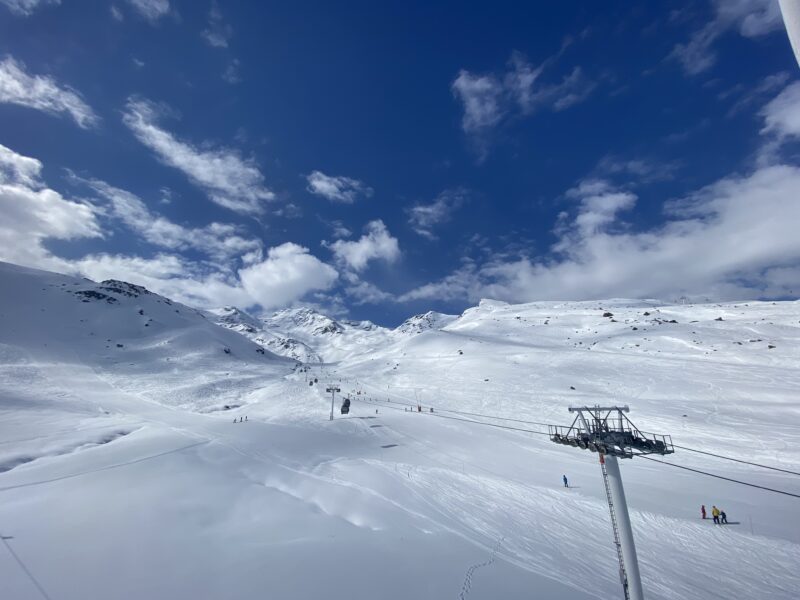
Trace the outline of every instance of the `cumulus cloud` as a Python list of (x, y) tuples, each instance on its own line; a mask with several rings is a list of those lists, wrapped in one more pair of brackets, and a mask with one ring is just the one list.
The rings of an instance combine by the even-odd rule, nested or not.
[(713, 46), (721, 36), (730, 31), (738, 31), (743, 37), (752, 38), (762, 36), (782, 28), (782, 20), (777, 0), (713, 0), (713, 17), (705, 26), (694, 32), (686, 43), (676, 44), (669, 57), (679, 62), (687, 74), (694, 75), (707, 71), (716, 63), (717, 57)]
[(418, 204), (408, 209), (409, 223), (416, 233), (430, 239), (437, 238), (433, 231), (437, 226), (450, 220), (454, 212), (461, 207), (466, 200), (467, 196), (466, 190), (460, 188), (442, 191), (431, 204)]
[(359, 196), (368, 198), (372, 196), (374, 190), (360, 181), (349, 177), (339, 176), (330, 176), (316, 170), (306, 176), (308, 184), (307, 189), (310, 193), (321, 196), (331, 201), (349, 204), (354, 203)]
[[(470, 261), (445, 278), (422, 286), (403, 295), (400, 300), (428, 298), (468, 300), (490, 297), (516, 302), (551, 299), (592, 299), (608, 297), (657, 297), (668, 299), (681, 296), (725, 298), (782, 297), (798, 290), (797, 264), (800, 259), (800, 239), (795, 228), (800, 219), (800, 168), (779, 162), (772, 154), (773, 163), (760, 163), (748, 173), (728, 176), (681, 199), (664, 204), (666, 220), (661, 226), (635, 231), (621, 218), (636, 207), (637, 195), (602, 179), (587, 179), (565, 194), (576, 204), (560, 216), (555, 228), (557, 242), (542, 257), (495, 255), (481, 264)], [(775, 143), (775, 139), (799, 136), (800, 95), (793, 83), (763, 109), (765, 144)]]
[(76, 272), (93, 280), (118, 279), (145, 286), (150, 290), (191, 306), (202, 308), (211, 308), (227, 305), (247, 307), (257, 304), (252, 297), (244, 290), (235, 277), (225, 273), (210, 271), (201, 265), (174, 254), (158, 254), (152, 257), (146, 257), (102, 253), (88, 255), (71, 263), (71, 268)]
[(258, 307), (265, 309), (287, 306), (316, 290), (328, 290), (339, 276), (335, 269), (309, 254), (308, 249), (293, 243), (286, 243), (269, 250), (265, 259), (257, 254), (252, 256), (248, 264), (236, 272), (215, 269), (176, 254), (160, 253), (152, 257), (145, 257), (103, 253), (89, 255), (67, 264), (71, 270), (96, 280), (115, 278), (142, 285), (153, 291), (189, 305), (204, 308), (232, 305), (245, 308)]
[(0, 102), (19, 105), (31, 108), (55, 115), (68, 114), (80, 127), (87, 129), (98, 125), (99, 119), (92, 109), (82, 98), (79, 93), (68, 87), (59, 86), (51, 77), (31, 75), (27, 73), (23, 64), (8, 56), (0, 62)]
[[(99, 280), (112, 278), (126, 280), (191, 305), (206, 308), (224, 305), (271, 308), (290, 304), (310, 292), (329, 289), (339, 277), (336, 269), (311, 255), (307, 248), (289, 242), (269, 249), (265, 256), (260, 242), (244, 236), (237, 226), (216, 222), (200, 228), (185, 227), (154, 213), (135, 195), (96, 179), (82, 179), (72, 175), (72, 181), (88, 186), (109, 204), (104, 206), (66, 199), (58, 192), (47, 187), (41, 179), (42, 164), (37, 159), (21, 155), (4, 146), (0, 146), (0, 260)], [(101, 225), (101, 220), (119, 221), (140, 235), (142, 241), (159, 251), (142, 256), (97, 252), (73, 259), (60, 258), (47, 248), (47, 241), (103, 238), (108, 235)], [(193, 250), (209, 256), (211, 260), (194, 260), (180, 252)]]
[(633, 207), (636, 197), (628, 193), (615, 193), (583, 199), (577, 214), (553, 248), (554, 256), (537, 260), (524, 257), (514, 260), (495, 258), (479, 266), (467, 265), (444, 280), (410, 291), (402, 299), (441, 298), (472, 300), (487, 296), (514, 302), (553, 299), (594, 299), (608, 297), (654, 297), (668, 299), (682, 296), (733, 298), (785, 295), (789, 290), (777, 287), (774, 273), (772, 283), (765, 275), (769, 269), (793, 265), (800, 257), (800, 239), (793, 230), (800, 217), (800, 203), (796, 203), (796, 190), (800, 188), (800, 170), (784, 165), (759, 169), (747, 177), (733, 177), (724, 179), (686, 199), (692, 211), (671, 219), (664, 226), (643, 232), (613, 231), (618, 212)]
[(329, 289), (338, 278), (338, 271), (310, 254), (308, 248), (288, 242), (270, 249), (265, 260), (240, 270), (239, 275), (244, 289), (262, 308), (272, 308), (286, 305), (312, 291)]
[(230, 39), (233, 33), (232, 27), (224, 21), (218, 2), (213, 0), (208, 16), (208, 27), (202, 32), (202, 36), (210, 46), (218, 48), (227, 48)]
[(39, 7), (47, 5), (56, 5), (60, 4), (60, 0), (0, 0), (0, 3), (5, 4), (13, 14), (20, 16), (29, 16), (35, 12)]
[(4, 216), (0, 221), (0, 260), (43, 268), (68, 269), (67, 262), (53, 256), (44, 244), (49, 239), (70, 240), (102, 237), (103, 233), (97, 219), (96, 211), (86, 203), (66, 199), (59, 193), (46, 187), (40, 179), (41, 163), (33, 158), (23, 156), (0, 144), (0, 213)]
[(139, 197), (125, 190), (112, 186), (102, 180), (73, 177), (75, 181), (85, 184), (110, 203), (110, 216), (120, 221), (150, 244), (171, 250), (193, 249), (205, 254), (217, 261), (222, 262), (261, 249), (262, 245), (259, 240), (242, 236), (238, 226), (230, 224), (213, 222), (203, 227), (187, 227), (173, 222), (160, 215), (153, 213)]
[(461, 124), (464, 132), (469, 135), (479, 151), (481, 158), (485, 158), (487, 139), (490, 133), (505, 120), (516, 115), (529, 116), (542, 109), (557, 111), (565, 110), (587, 99), (598, 85), (587, 76), (581, 67), (575, 67), (557, 83), (542, 82), (542, 74), (556, 61), (568, 44), (565, 44), (558, 54), (545, 60), (539, 66), (534, 66), (519, 52), (513, 52), (506, 69), (499, 73), (478, 74), (462, 69), (451, 85), (451, 90), (455, 98), (461, 102), (464, 111)]
[(326, 244), (332, 251), (337, 261), (356, 272), (363, 271), (371, 260), (383, 260), (387, 262), (395, 262), (400, 256), (398, 240), (390, 234), (382, 220), (376, 220), (368, 223), (365, 228), (365, 233), (356, 241), (347, 241), (340, 239), (332, 243)]
[(262, 202), (274, 199), (274, 193), (265, 186), (263, 175), (253, 160), (242, 158), (238, 152), (229, 148), (211, 149), (201, 148), (179, 139), (159, 125), (158, 121), (163, 110), (151, 102), (143, 99), (129, 98), (124, 112), (123, 120), (140, 142), (152, 150), (160, 161), (183, 172), (197, 186), (205, 190), (210, 199), (221, 206), (242, 214), (263, 214)]
[(144, 18), (153, 23), (170, 13), (170, 4), (169, 0), (128, 0), (129, 4)]

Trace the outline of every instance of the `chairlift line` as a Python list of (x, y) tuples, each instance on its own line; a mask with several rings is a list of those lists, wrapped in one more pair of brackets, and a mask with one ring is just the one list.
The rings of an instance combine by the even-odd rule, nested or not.
[(798, 494), (747, 482), (719, 475), (673, 463), (662, 461), (646, 456), (641, 457), (661, 464), (662, 464), (690, 471), (712, 477), (735, 483), (772, 492), (797, 498), (800, 498), (800, 494)]
[(800, 472), (790, 470), (777, 467), (774, 467), (758, 463), (743, 460), (710, 452), (692, 448), (676, 445), (673, 446), (680, 449), (711, 456), (731, 461), (767, 469), (800, 476)]
[[(531, 421), (519, 420), (478, 413), (471, 413), (434, 407), (436, 412), (425, 412), (421, 413), (430, 416), (497, 428), (539, 435), (548, 435), (553, 437), (553, 432), (545, 432), (471, 419), (467, 419), (441, 414), (445, 412), (526, 423), (544, 425), (546, 424)], [(750, 483), (667, 462), (658, 461), (643, 454), (660, 453), (656, 448), (662, 448), (660, 444), (652, 443), (658, 440), (651, 440), (641, 451), (637, 450), (636, 455), (649, 460), (692, 471), (731, 482), (790, 496), (800, 498), (800, 494), (793, 493)], [(670, 440), (669, 447), (690, 451), (740, 463), (795, 475), (800, 475), (798, 472), (738, 459), (731, 457), (673, 444)], [(594, 442), (585, 441), (585, 447), (576, 438), (574, 446), (590, 450), (602, 455), (608, 448)], [(394, 401), (395, 406), (385, 406), (395, 410), (400, 410), (398, 405), (415, 408), (417, 405)], [(547, 424), (547, 426), (557, 429), (569, 429), (569, 426)], [(353, 397), (351, 401), (368, 403), (367, 401)], [(562, 439), (559, 443), (567, 445), (574, 445)], [(624, 456), (628, 459), (632, 456)]]

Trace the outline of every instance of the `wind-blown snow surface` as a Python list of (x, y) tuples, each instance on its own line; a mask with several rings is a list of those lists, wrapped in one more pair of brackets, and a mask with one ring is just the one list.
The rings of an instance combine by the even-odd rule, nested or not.
[[(621, 595), (607, 509), (595, 454), (549, 443), (547, 436), (478, 425), (447, 409), (541, 422), (567, 423), (569, 404), (630, 403), (632, 419), (643, 429), (672, 434), (676, 443), (800, 471), (798, 416), (800, 309), (799, 303), (662, 306), (655, 302), (617, 301), (515, 305), (487, 301), (458, 317), (417, 318), (403, 331), (361, 326), (361, 345), (314, 331), (313, 316), (292, 331), (325, 362), (305, 372), (191, 309), (119, 283), (102, 284), (0, 264), (0, 535), (53, 599), (138, 598), (613, 598)], [(800, 587), (800, 500), (705, 477), (642, 459), (621, 461), (647, 598), (795, 598)], [(666, 461), (800, 494), (798, 477), (679, 450)], [(41, 594), (5, 547), (0, 547), (3, 598), (40, 598)], [(331, 402), (322, 385), (331, 380), (354, 399), (349, 416), (327, 421)], [(724, 507), (733, 526), (717, 527), (698, 518), (700, 504)], [(285, 318), (250, 325), (277, 336), (291, 333)], [(490, 420), (539, 432), (541, 426)], [(561, 487), (561, 474), (570, 476), (571, 489)], [(425, 412), (406, 410), (419, 400)]]

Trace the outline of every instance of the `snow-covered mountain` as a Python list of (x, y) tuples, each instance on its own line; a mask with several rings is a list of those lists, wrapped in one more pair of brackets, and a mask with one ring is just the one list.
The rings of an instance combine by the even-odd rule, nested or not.
[(255, 342), (276, 353), (306, 363), (337, 362), (392, 342), (392, 330), (377, 325), (369, 321), (335, 320), (311, 308), (294, 308), (281, 310), (259, 321), (238, 308), (227, 307), (210, 312), (216, 315), (216, 323), (244, 334)]
[(396, 328), (397, 332), (403, 334), (417, 334), (432, 330), (438, 330), (443, 328), (456, 320), (458, 317), (432, 311), (429, 311), (423, 314), (415, 315), (409, 318)]
[[(265, 594), (289, 600), (321, 596), (352, 599), (529, 598), (611, 599), (621, 593), (605, 495), (596, 454), (550, 443), (544, 423), (569, 424), (569, 405), (629, 404), (631, 419), (644, 430), (668, 433), (681, 448), (663, 461), (797, 495), (800, 466), (800, 302), (750, 302), (686, 305), (634, 300), (510, 304), (487, 300), (455, 317), (433, 313), (413, 317), (394, 330), (368, 323), (332, 319), (310, 309), (283, 310), (262, 321), (232, 307), (206, 314), (121, 281), (89, 281), (0, 263), (0, 533), (36, 579), (36, 586), (10, 555), (0, 552), (4, 597), (25, 600), (42, 597), (40, 588), (59, 600), (255, 597)], [(800, 588), (800, 529), (795, 498), (640, 459), (621, 461), (647, 598), (658, 600), (731, 597), (793, 599)], [(296, 360), (274, 355), (266, 348), (284, 338), (321, 362), (297, 369)], [(724, 507), (732, 524), (721, 528), (699, 518), (699, 505)], [(685, 450), (692, 448), (785, 469), (783, 473)], [(329, 384), (339, 386), (331, 422)], [(353, 399), (348, 416), (338, 410), (344, 394)]]
[(319, 354), (305, 343), (287, 336), (276, 330), (269, 329), (264, 322), (244, 311), (235, 307), (225, 307), (207, 311), (211, 319), (219, 325), (236, 331), (275, 354), (287, 357), (302, 363), (318, 363), (323, 362)]
[[(289, 371), (293, 364), (233, 331), (217, 326), (201, 312), (132, 284), (113, 280), (96, 283), (88, 280), (0, 263), (0, 279), (3, 291), (0, 301), (0, 338), (6, 360), (44, 360), (62, 364), (88, 365), (117, 386), (135, 388), (138, 394), (187, 407), (208, 411), (223, 406), (230, 398), (220, 389), (219, 374), (225, 372), (226, 386), (234, 380), (247, 381), (246, 369), (267, 367), (276, 373)], [(180, 371), (188, 366), (193, 370), (202, 367), (203, 375), (188, 382)], [(170, 379), (177, 385), (168, 398), (161, 398), (158, 391)]]
[(349, 358), (370, 352), (393, 341), (393, 331), (367, 321), (336, 320), (309, 308), (292, 308), (279, 311), (264, 319), (266, 329), (277, 332), (283, 337), (300, 341), (315, 352), (323, 362), (330, 363), (340, 362)]
[(304, 363), (332, 363), (357, 356), (397, 342), (407, 337), (430, 331), (438, 330), (455, 321), (457, 317), (431, 311), (411, 317), (395, 329), (385, 328), (369, 321), (335, 320), (311, 308), (295, 308), (278, 311), (264, 319), (260, 320), (235, 307), (227, 307), (208, 311), (214, 321), (218, 324), (243, 334), (257, 343), (277, 354), (289, 357)]

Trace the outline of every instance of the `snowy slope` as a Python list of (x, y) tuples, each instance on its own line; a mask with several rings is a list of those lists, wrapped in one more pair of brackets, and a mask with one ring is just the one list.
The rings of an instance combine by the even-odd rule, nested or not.
[[(621, 595), (608, 515), (596, 455), (551, 443), (546, 435), (479, 425), (476, 420), (542, 432), (542, 426), (475, 416), (479, 413), (541, 423), (565, 423), (570, 404), (629, 403), (633, 421), (644, 429), (672, 434), (675, 443), (799, 471), (800, 304), (793, 302), (671, 306), (652, 301), (553, 302), (512, 305), (487, 300), (458, 317), (418, 316), (395, 330), (331, 319), (312, 311), (285, 311), (265, 321), (261, 331), (301, 340), (324, 360), (308, 373), (293, 370), (295, 361), (274, 356), (245, 337), (260, 324), (232, 310), (215, 315), (231, 329), (221, 328), (193, 310), (122, 284), (101, 284), (3, 265), (0, 277), (0, 532), (39, 584), (52, 598), (309, 598), (615, 598)], [(795, 598), (800, 585), (800, 500), (707, 477), (636, 458), (621, 465), (648, 599)], [(666, 461), (800, 494), (800, 477), (680, 450)], [(0, 547), (3, 597), (25, 600), (42, 596), (14, 558)], [(328, 381), (337, 383), (353, 400), (351, 414), (329, 421)], [(720, 529), (698, 519), (700, 504), (723, 506), (734, 524)], [(563, 489), (560, 475), (569, 474), (573, 488)], [(409, 411), (419, 401), (425, 412)]]
[[(118, 281), (95, 282), (0, 263), (3, 292), (0, 298), (0, 341), (6, 361), (85, 365), (98, 373), (115, 385), (133, 390), (142, 397), (194, 410), (211, 410), (219, 408), (238, 394), (237, 387), (248, 387), (249, 371), (266, 369), (276, 374), (290, 371), (292, 362), (277, 356), (238, 334), (220, 327), (209, 321), (201, 312), (152, 293), (141, 287)], [(158, 391), (168, 381), (173, 386), (168, 397), (163, 397)], [(186, 377), (186, 368), (203, 372), (200, 376)]]

